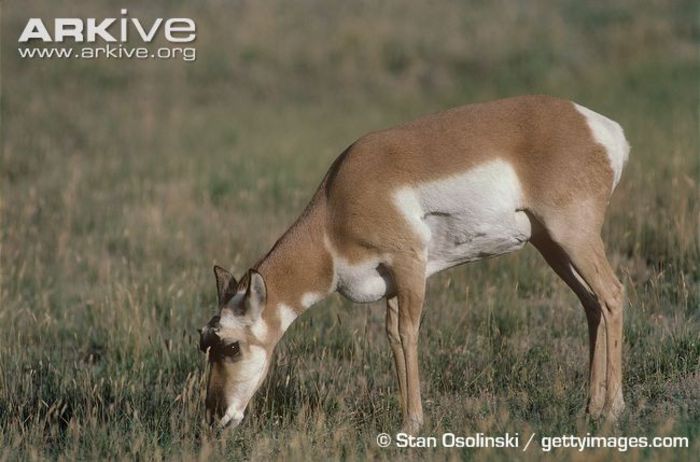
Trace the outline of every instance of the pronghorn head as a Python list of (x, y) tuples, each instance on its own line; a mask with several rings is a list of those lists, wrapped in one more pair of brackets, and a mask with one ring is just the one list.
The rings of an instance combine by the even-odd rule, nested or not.
[(270, 350), (266, 344), (266, 326), (261, 317), (267, 299), (265, 283), (262, 276), (255, 270), (251, 270), (238, 283), (228, 271), (215, 265), (214, 269), (218, 292), (219, 314), (213, 317), (200, 331), (200, 349), (207, 354), (210, 363), (206, 401), (207, 412), (211, 423), (218, 423), (223, 427), (230, 425), (237, 426), (243, 418), (246, 406), (264, 379), (269, 365)]

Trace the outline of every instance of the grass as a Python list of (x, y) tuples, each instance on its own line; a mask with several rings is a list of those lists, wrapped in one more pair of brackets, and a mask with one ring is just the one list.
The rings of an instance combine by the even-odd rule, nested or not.
[(552, 454), (564, 459), (633, 457), (646, 460), (690, 460), (700, 447), (700, 276), (698, 180), (699, 170), (697, 12), (692, 2), (524, 2), (444, 2), (429, 6), (419, 2), (258, 2), (187, 4), (161, 1), (128, 6), (133, 17), (190, 16), (198, 22), (197, 62), (29, 61), (17, 58), (15, 40), (29, 16), (116, 15), (108, 2), (29, 1), (2, 4), (2, 219), (0, 257), (0, 459), (253, 459), (540, 459), (541, 451), (428, 449), (422, 450), (381, 449), (374, 444), (377, 432), (397, 430), (400, 420), (392, 360), (384, 334), (382, 305), (358, 306), (334, 295), (296, 321), (277, 348), (274, 366), (237, 431), (218, 437), (203, 427), (204, 360), (196, 347), (196, 329), (214, 313), (215, 290), (210, 266), (215, 262), (242, 272), (267, 250), (303, 208), (333, 158), (360, 134), (449, 106), (523, 93), (547, 93), (573, 99), (621, 122), (632, 145), (630, 161), (612, 201), (604, 233), (610, 258), (626, 288), (624, 382), (628, 409), (617, 427), (588, 422), (581, 412), (585, 399), (588, 354), (585, 317), (575, 298), (532, 249), (444, 272), (430, 279), (419, 348), (427, 435), (519, 432), (549, 435), (689, 436), (691, 449), (558, 451)]

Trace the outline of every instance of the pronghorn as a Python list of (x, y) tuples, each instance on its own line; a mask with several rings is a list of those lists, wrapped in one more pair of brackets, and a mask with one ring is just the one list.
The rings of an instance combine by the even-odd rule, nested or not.
[(309, 307), (337, 291), (358, 304), (386, 299), (386, 331), (395, 363), (403, 420), (402, 431), (415, 434), (423, 423), (417, 345), (427, 277), (453, 266), (519, 250), (529, 241), (580, 299), (587, 317), (590, 345), (588, 414), (615, 419), (624, 408), (621, 381), (623, 288), (606, 259), (601, 233), (606, 208), (628, 156), (629, 147), (620, 124), (575, 103), (546, 96), (524, 96), (455, 108), (360, 137), (334, 161), (305, 210), (270, 250), (239, 282), (221, 267), (215, 267), (219, 312), (200, 332), (200, 349), (207, 351), (210, 362), (206, 406), (213, 423), (237, 425), (243, 419), (245, 408), (266, 375), (274, 348), (293, 321)]

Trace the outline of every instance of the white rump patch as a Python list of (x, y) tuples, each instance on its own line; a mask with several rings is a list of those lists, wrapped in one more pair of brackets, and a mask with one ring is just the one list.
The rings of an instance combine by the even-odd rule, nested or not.
[(622, 127), (616, 122), (579, 104), (574, 103), (576, 108), (586, 119), (588, 125), (596, 142), (605, 147), (613, 174), (613, 181), (612, 190), (616, 187), (620, 180), (624, 166), (628, 158), (630, 147), (625, 137)]
[(522, 195), (520, 183), (512, 166), (504, 160), (496, 159), (465, 172), (439, 180), (400, 188), (394, 192), (395, 204), (418, 235), (424, 239), (427, 252), (427, 262), (426, 277), (439, 271), (463, 263), (510, 252), (522, 248), (531, 236), (531, 223), (522, 209)]

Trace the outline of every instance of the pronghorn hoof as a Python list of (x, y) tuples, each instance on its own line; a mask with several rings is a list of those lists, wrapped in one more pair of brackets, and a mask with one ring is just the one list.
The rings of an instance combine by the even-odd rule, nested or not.
[(605, 415), (606, 421), (613, 423), (617, 422), (619, 418), (622, 414), (625, 408), (625, 404), (622, 395), (618, 394), (611, 405), (607, 403), (602, 413)]
[(585, 412), (591, 420), (596, 421), (600, 419), (603, 414), (603, 410), (604, 406), (603, 403), (596, 402), (594, 403), (589, 402), (586, 407)]
[(400, 430), (401, 433), (405, 433), (412, 436), (416, 436), (420, 430), (422, 426), (422, 422), (419, 422), (415, 420), (411, 420), (404, 422)]

